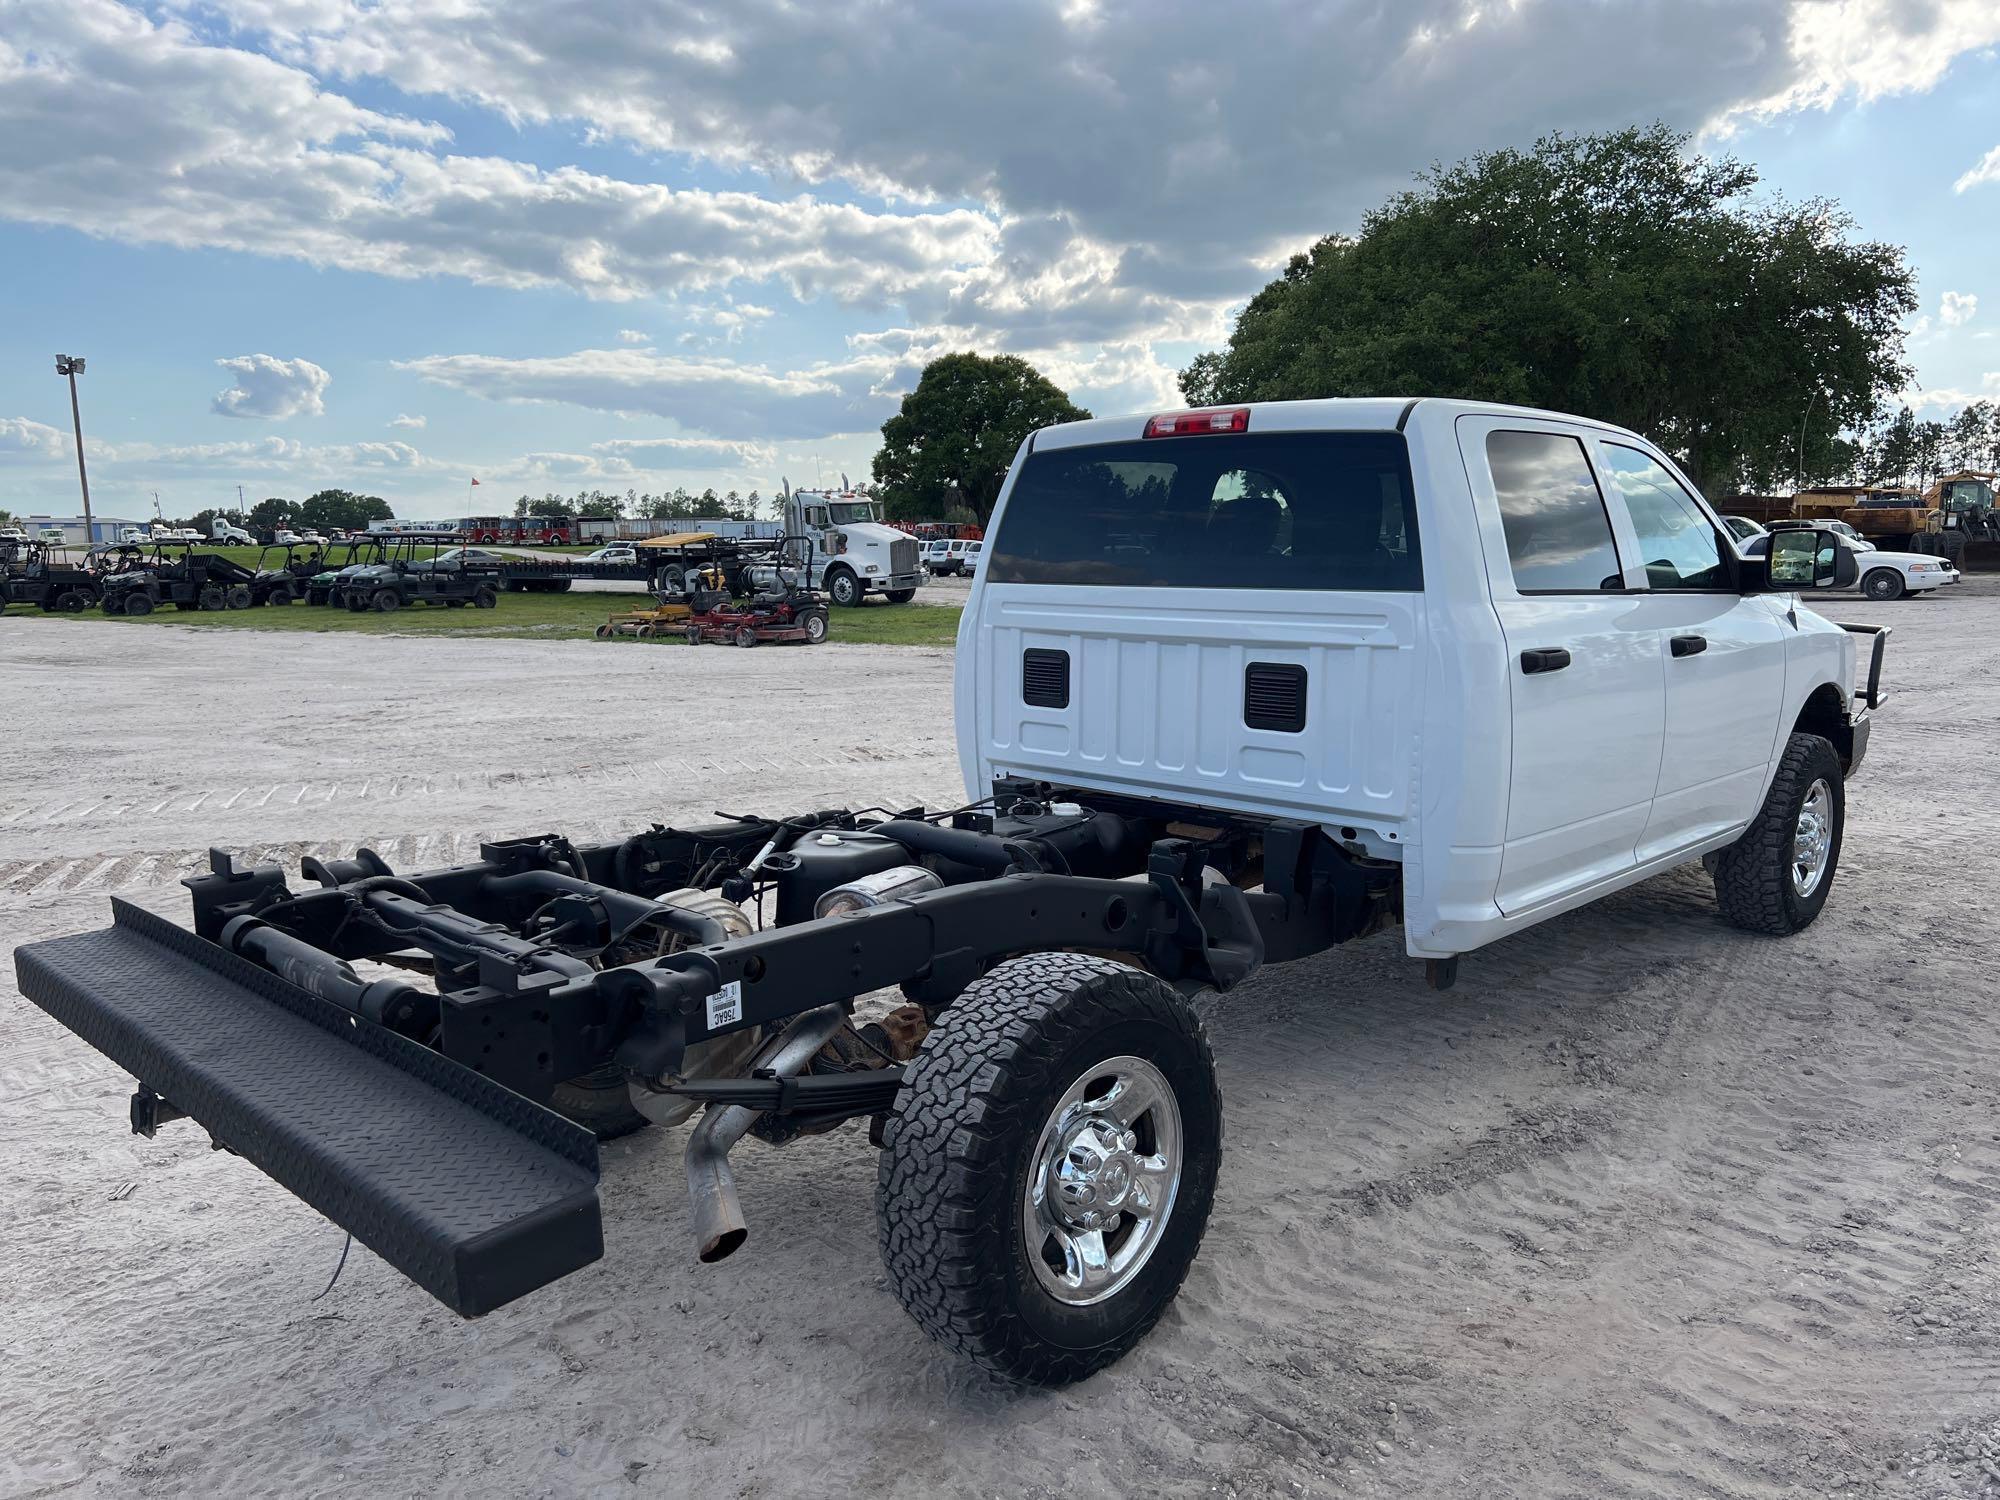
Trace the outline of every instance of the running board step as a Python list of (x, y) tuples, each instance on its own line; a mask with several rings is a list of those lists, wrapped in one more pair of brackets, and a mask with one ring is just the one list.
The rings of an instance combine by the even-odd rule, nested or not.
[(422, 1046), (365, 1020), (141, 908), (114, 899), (112, 928), (18, 948), (15, 965), (22, 993), (169, 1103), (463, 1316), (479, 1316), (602, 1257), (596, 1140), (588, 1131)]

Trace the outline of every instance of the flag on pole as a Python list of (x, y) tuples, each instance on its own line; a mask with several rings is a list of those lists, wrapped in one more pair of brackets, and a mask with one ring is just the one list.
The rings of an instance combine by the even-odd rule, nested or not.
[(475, 477), (470, 479), (470, 485), (473, 487), (477, 487), (482, 483)]

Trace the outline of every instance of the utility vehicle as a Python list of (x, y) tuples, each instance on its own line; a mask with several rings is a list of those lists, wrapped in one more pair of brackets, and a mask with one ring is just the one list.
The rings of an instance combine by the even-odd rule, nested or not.
[[(1853, 555), (1818, 530), (1778, 533), (1760, 558), (1742, 553), (1663, 453), (1629, 431), (1543, 412), (1432, 399), (1311, 401), (1079, 422), (1034, 433), (1015, 459), (960, 627), (955, 713), (966, 806), (738, 814), (587, 846), (554, 834), (490, 843), (470, 865), (398, 873), (376, 855), (247, 869), (219, 850), (192, 888), (193, 931), (119, 902), (111, 928), (18, 949), (22, 992), (137, 1076), (132, 1125), (145, 1135), (185, 1113), (459, 1312), (479, 1315), (601, 1255), (595, 1137), (693, 1116), (684, 1155), (698, 1257), (718, 1261), (746, 1238), (729, 1152), (746, 1133), (776, 1145), (860, 1119), (879, 1158), (877, 1212), (889, 1286), (920, 1325), (960, 1354), (1021, 1382), (1071, 1381), (1115, 1361), (1160, 1317), (1197, 1255), (1224, 1158), (1220, 1097), (1193, 993), (1234, 988), (1259, 968), (1394, 927), (1438, 988), (1454, 981), (1459, 956), (1686, 860), (1707, 862), (1725, 920), (1760, 934), (1797, 933), (1826, 903), (1842, 850), (1846, 776), (1860, 764), (1880, 691), (1883, 632), (1857, 685), (1857, 635), (1819, 618), (1798, 597), (1853, 580)], [(855, 1002), (900, 985), (902, 1005)]]
[(5, 547), (5, 565), (0, 570), (0, 613), (12, 604), (36, 605), (46, 612), (77, 613), (87, 608), (99, 598), (100, 583), (87, 552), (80, 561), (66, 545), (35, 541), (24, 544), (11, 543)]
[(337, 601), (351, 611), (390, 612), (415, 602), (432, 606), (492, 608), (496, 606), (502, 578), (495, 555), (460, 547), (444, 548), (445, 537), (435, 533), (380, 534), (390, 545), (379, 558), (345, 570), (337, 577)]
[(124, 566), (102, 579), (99, 603), (106, 614), (144, 617), (165, 603), (184, 611), (248, 608), (256, 599), (256, 571), (220, 554), (197, 552), (188, 541), (154, 542), (142, 560), (133, 560), (129, 549), (121, 547)]

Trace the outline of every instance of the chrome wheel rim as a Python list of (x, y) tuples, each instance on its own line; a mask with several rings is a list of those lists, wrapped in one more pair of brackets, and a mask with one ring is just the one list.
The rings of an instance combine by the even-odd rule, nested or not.
[(1795, 828), (1791, 862), (1791, 879), (1796, 894), (1807, 897), (1816, 890), (1824, 877), (1832, 842), (1833, 824), (1833, 806), (1830, 786), (1823, 777), (1812, 783), (1801, 806)]
[(1077, 1306), (1095, 1304), (1124, 1290), (1139, 1274), (1162, 1239), (1177, 1196), (1183, 1164), (1183, 1133), (1177, 1102), (1165, 1076), (1150, 1062), (1134, 1056), (1117, 1056), (1092, 1065), (1065, 1090), (1042, 1129), (1033, 1154), (1025, 1190), (1023, 1233), (1028, 1260), (1041, 1287), (1058, 1301)]

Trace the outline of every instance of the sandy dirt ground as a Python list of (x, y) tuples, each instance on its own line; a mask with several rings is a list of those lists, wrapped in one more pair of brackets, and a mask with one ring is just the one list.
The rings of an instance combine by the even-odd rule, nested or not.
[[(0, 983), (0, 1494), (1309, 1495), (1629, 1496), (1978, 1495), (2000, 1488), (1999, 818), (1991, 794), (2000, 736), (2000, 586), (1979, 579), (1940, 599), (1830, 611), (1894, 623), (1888, 704), (1852, 796), (1844, 860), (1823, 920), (1796, 940), (1760, 940), (1723, 927), (1696, 865), (1466, 959), (1457, 988), (1433, 995), (1392, 934), (1259, 976), (1208, 1008), (1229, 1132), (1215, 1215), (1193, 1276), (1155, 1334), (1119, 1367), (1063, 1392), (1008, 1390), (926, 1342), (885, 1290), (874, 1242), (872, 1156), (856, 1128), (778, 1152), (749, 1142), (737, 1156), (751, 1240), (721, 1267), (693, 1261), (675, 1130), (650, 1130), (604, 1150), (604, 1261), (476, 1323), (462, 1323), (361, 1248), (322, 1301), (343, 1233), (185, 1124), (148, 1143), (125, 1133), (126, 1078)], [(144, 660), (107, 658), (104, 631), (54, 622), (0, 640), (0, 936), (11, 943), (102, 924), (111, 891), (181, 916), (180, 877), (211, 842), (264, 859), (374, 845), (402, 868), (471, 856), (480, 836), (559, 828), (590, 835), (721, 809), (955, 800), (949, 653), (889, 648), (626, 654), (579, 645), (149, 631)]]

